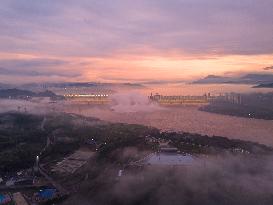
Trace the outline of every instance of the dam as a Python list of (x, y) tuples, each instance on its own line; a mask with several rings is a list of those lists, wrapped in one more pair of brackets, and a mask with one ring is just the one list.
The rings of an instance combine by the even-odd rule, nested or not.
[(66, 97), (64, 98), (67, 100), (81, 104), (108, 104), (110, 102), (109, 95), (107, 94), (66, 94), (62, 96)]
[(151, 92), (151, 94), (149, 97), (150, 100), (154, 102), (156, 102), (163, 105), (182, 105), (193, 104), (197, 105), (201, 104), (207, 104), (217, 98), (217, 96), (211, 96), (210, 93), (202, 95), (203, 96), (185, 96), (181, 95), (175, 96), (167, 96), (161, 95), (157, 93), (154, 96)]
[[(222, 97), (221, 95), (217, 96), (216, 95), (212, 96), (210, 93), (198, 96), (193, 96), (187, 95), (189, 96), (180, 95), (170, 96), (166, 95), (161, 95), (157, 93), (154, 96), (151, 92), (151, 94), (152, 95), (148, 96), (148, 101), (157, 103), (161, 105), (201, 105), (208, 104), (212, 101), (218, 99)], [(81, 104), (108, 104), (112, 102), (111, 96), (108, 94), (66, 94), (62, 96), (64, 96), (66, 100), (67, 100)]]

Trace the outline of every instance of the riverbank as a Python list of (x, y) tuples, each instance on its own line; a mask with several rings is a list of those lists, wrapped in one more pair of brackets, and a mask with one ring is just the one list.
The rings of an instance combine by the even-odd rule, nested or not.
[(200, 111), (204, 111), (206, 112), (219, 114), (233, 116), (241, 117), (251, 119), (273, 120), (273, 108), (263, 108), (251, 106), (247, 106), (238, 104), (227, 103), (223, 102), (215, 102), (217, 103), (212, 103), (208, 105), (205, 105), (199, 108)]

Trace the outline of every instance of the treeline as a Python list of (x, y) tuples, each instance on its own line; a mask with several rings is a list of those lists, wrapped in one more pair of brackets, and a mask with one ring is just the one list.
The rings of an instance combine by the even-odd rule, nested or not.
[(15, 89), (4, 89), (0, 90), (0, 98), (13, 99), (28, 99), (34, 97), (49, 97), (53, 100), (62, 100), (65, 98), (62, 96), (56, 95), (54, 92), (47, 90), (43, 92), (33, 92), (28, 90), (24, 90), (13, 88)]
[(230, 139), (225, 137), (217, 136), (213, 136), (211, 137), (204, 135), (188, 133), (165, 132), (161, 134), (161, 138), (170, 140), (173, 145), (177, 147), (181, 151), (186, 153), (207, 154), (218, 154), (227, 152), (230, 153), (238, 153), (259, 154), (272, 154), (273, 150), (271, 147), (257, 143), (253, 142), (234, 139)]
[(40, 116), (24, 114), (14, 113), (6, 113), (0, 115), (0, 172), (4, 172), (15, 171), (23, 168), (27, 168), (33, 165), (35, 160), (35, 156), (37, 156), (45, 143), (46, 137), (47, 134), (40, 129), (40, 122), (42, 121), (42, 117)]
[(235, 103), (231, 101), (225, 100), (217, 100), (213, 101), (208, 105), (201, 107), (200, 110), (203, 111), (215, 113), (220, 114), (235, 116), (248, 118), (252, 118), (269, 120), (273, 120), (273, 93), (252, 93), (250, 94), (232, 94), (237, 96), (237, 102)]

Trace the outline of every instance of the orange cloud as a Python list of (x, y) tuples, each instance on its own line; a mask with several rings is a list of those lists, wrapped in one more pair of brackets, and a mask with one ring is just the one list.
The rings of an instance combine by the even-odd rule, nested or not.
[(103, 80), (104, 78), (111, 79), (132, 79), (139, 80), (148, 79), (175, 80), (179, 79), (190, 80), (204, 75), (213, 74), (221, 75), (225, 73), (255, 72), (260, 72), (262, 68), (273, 64), (273, 55), (242, 56), (238, 55), (214, 56), (210, 58), (206, 56), (203, 58), (195, 58), (192, 56), (157, 56), (153, 55), (143, 56), (128, 56), (116, 56), (101, 58), (93, 58), (89, 59), (91, 65), (87, 65), (85, 71), (85, 75), (87, 78), (96, 76)]
[[(150, 53), (146, 50), (143, 55), (137, 54), (125, 54), (122, 52), (111, 56), (109, 55), (101, 57), (61, 57), (42, 55), (14, 53), (16, 54), (4, 53), (0, 53), (0, 68), (2, 60), (16, 61), (21, 60), (29, 62), (43, 59), (66, 63), (54, 65), (49, 64), (49, 67), (45, 67), (43, 71), (38, 69), (31, 77), (26, 75), (32, 71), (27, 67), (17, 68), (26, 70), (24, 78), (25, 81), (56, 81), (129, 81), (165, 80), (192, 80), (210, 74), (222, 75), (229, 73), (234, 74), (250, 72), (263, 72), (262, 68), (273, 65), (273, 55), (253, 55), (249, 56), (239, 55), (198, 55), (198, 56), (175, 53), (168, 53), (164, 55), (158, 52)], [(47, 78), (51, 71), (53, 76)], [(11, 79), (11, 77), (3, 76), (7, 79)], [(21, 75), (25, 70), (20, 70)], [(21, 76), (17, 76), (19, 80)], [(266, 72), (273, 72), (271, 71), (263, 71)]]

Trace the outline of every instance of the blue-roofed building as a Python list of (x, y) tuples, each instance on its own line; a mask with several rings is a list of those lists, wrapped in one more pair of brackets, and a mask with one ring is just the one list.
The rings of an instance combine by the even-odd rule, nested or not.
[(39, 191), (38, 194), (38, 198), (39, 196), (40, 200), (48, 200), (52, 199), (56, 197), (57, 190), (56, 189), (48, 188), (49, 189), (44, 189)]
[(10, 195), (6, 194), (0, 194), (0, 205), (10, 205), (12, 202), (12, 197), (11, 199)]

